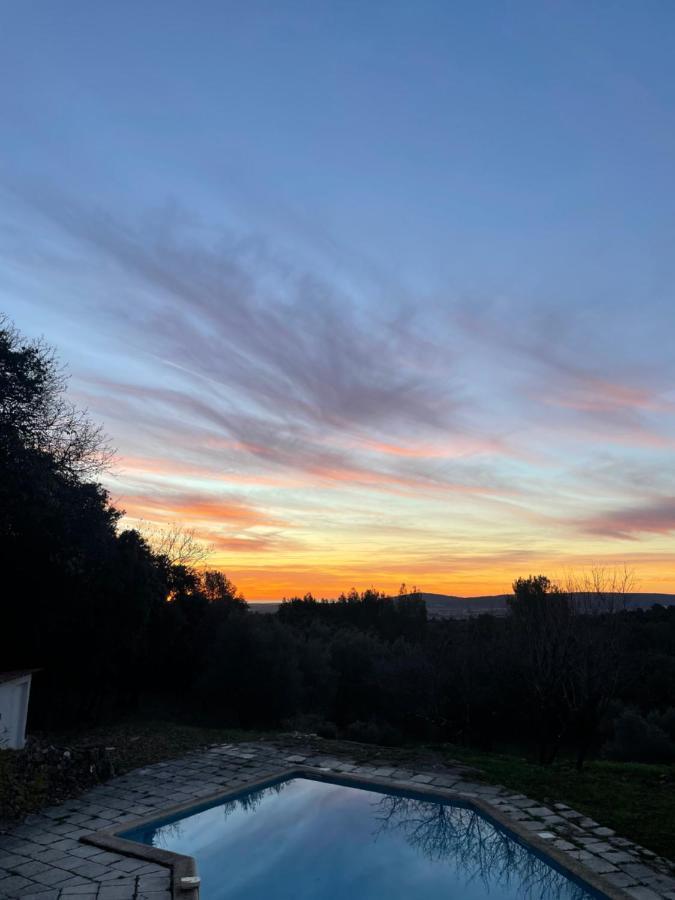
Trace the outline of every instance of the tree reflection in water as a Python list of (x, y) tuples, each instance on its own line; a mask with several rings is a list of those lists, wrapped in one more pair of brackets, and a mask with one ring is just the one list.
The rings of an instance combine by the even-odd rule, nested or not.
[(378, 827), (375, 833), (376, 838), (388, 831), (396, 830), (403, 834), (408, 844), (432, 861), (446, 861), (467, 884), (479, 879), (488, 893), (490, 887), (518, 888), (520, 897), (532, 900), (589, 900), (591, 895), (582, 887), (569, 879), (472, 809), (390, 795), (383, 795), (374, 805)]
[[(224, 821), (238, 809), (247, 812), (254, 812), (266, 797), (272, 794), (280, 794), (290, 782), (282, 782), (277, 784), (271, 785), (222, 803), (216, 807), (222, 812)], [(186, 818), (150, 829), (149, 833), (141, 838), (142, 842), (162, 849), (166, 849), (184, 834), (182, 825), (190, 819)]]

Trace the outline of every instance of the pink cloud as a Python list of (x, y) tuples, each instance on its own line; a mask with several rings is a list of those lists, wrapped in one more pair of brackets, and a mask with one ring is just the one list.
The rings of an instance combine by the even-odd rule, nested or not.
[(244, 527), (261, 526), (285, 526), (287, 523), (237, 499), (215, 497), (196, 493), (168, 492), (153, 494), (125, 494), (120, 499), (129, 515), (136, 518), (152, 518), (175, 519), (183, 521), (190, 525), (196, 522), (228, 523)]
[(675, 497), (663, 497), (642, 505), (624, 508), (606, 512), (580, 522), (583, 529), (589, 533), (629, 540), (636, 540), (638, 534), (659, 534), (664, 535), (675, 531)]
[(615, 412), (621, 410), (625, 410), (675, 413), (675, 403), (663, 399), (656, 390), (637, 387), (580, 371), (570, 375), (566, 382), (552, 387), (545, 392), (537, 392), (538, 398), (548, 403), (587, 412)]

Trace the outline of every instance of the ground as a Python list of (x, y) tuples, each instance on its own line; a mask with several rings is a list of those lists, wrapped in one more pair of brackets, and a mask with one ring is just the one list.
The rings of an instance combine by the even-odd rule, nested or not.
[(675, 765), (655, 765), (601, 761), (592, 761), (579, 773), (572, 762), (564, 760), (551, 766), (542, 766), (516, 754), (477, 753), (461, 748), (445, 746), (442, 752), (479, 768), (483, 779), (504, 785), (546, 803), (563, 802), (610, 827), (634, 841), (675, 860)]
[[(580, 774), (566, 761), (545, 768), (516, 753), (481, 753), (452, 745), (416, 746), (380, 750), (402, 761), (450, 756), (480, 769), (477, 779), (504, 785), (544, 802), (563, 802), (606, 824), (632, 840), (675, 860), (675, 766), (592, 761)], [(68, 769), (54, 765), (54, 754), (62, 761), (57, 750), (55, 754), (36, 752), (28, 777), (19, 767), (20, 754), (0, 750), (0, 824), (77, 794), (83, 788), (110, 774), (121, 774), (134, 768), (173, 758), (212, 744), (252, 740), (265, 735), (261, 732), (197, 727), (157, 721), (130, 722), (125, 724), (94, 729), (74, 735), (53, 735), (37, 742), (39, 751), (52, 747), (84, 755), (81, 771), (68, 778)], [(104, 772), (89, 774), (92, 752), (111, 747), (104, 760), (96, 759), (98, 768), (103, 761)]]
[[(672, 855), (673, 813), (672, 768), (593, 763), (581, 777), (563, 765), (546, 770), (515, 757), (471, 753), (446, 746), (387, 748), (287, 735), (270, 735), (251, 744), (251, 733), (147, 723), (91, 732), (70, 741), (67, 760), (94, 757), (111, 779), (92, 787), (98, 773), (78, 764), (76, 779), (63, 774), (69, 767), (39, 766), (39, 752), (31, 771), (32, 784), (21, 789), (17, 785), (20, 754), (0, 752), (0, 796), (16, 817), (49, 802), (51, 806), (17, 826), (7, 821), (0, 842), (0, 898), (39, 895), (45, 900), (79, 895), (86, 898), (146, 897), (157, 900), (167, 895), (167, 872), (138, 865), (132, 872), (128, 858), (96, 854), (78, 843), (84, 833), (163, 807), (181, 797), (190, 799), (283, 767), (291, 757), (343, 771), (379, 772), (399, 780), (419, 779), (449, 787), (448, 780), (476, 796), (486, 797), (517, 823), (537, 834), (548, 834), (556, 846), (629, 891), (628, 896), (644, 898), (670, 897), (675, 881), (667, 882), (665, 864), (653, 871), (653, 853)], [(490, 781), (506, 786), (502, 790), (488, 786)], [(647, 852), (633, 846), (632, 841), (650, 848)]]
[(151, 763), (173, 758), (212, 744), (256, 738), (256, 732), (186, 726), (160, 721), (131, 721), (114, 726), (94, 728), (75, 733), (39, 735), (30, 739), (24, 752), (0, 750), (0, 829), (9, 822), (41, 808), (75, 796), (85, 788), (111, 777)]

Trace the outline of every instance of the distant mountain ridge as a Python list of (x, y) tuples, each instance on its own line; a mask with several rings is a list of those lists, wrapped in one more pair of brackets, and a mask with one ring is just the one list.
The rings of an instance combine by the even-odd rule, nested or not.
[[(474, 597), (467, 597), (421, 592), (417, 596), (424, 600), (427, 606), (428, 615), (433, 618), (459, 618), (488, 613), (496, 615), (503, 615), (506, 611), (506, 601), (510, 595), (506, 594)], [(675, 605), (675, 594), (661, 593), (634, 593), (627, 596), (626, 605), (628, 609), (647, 609), (656, 604), (666, 606)]]

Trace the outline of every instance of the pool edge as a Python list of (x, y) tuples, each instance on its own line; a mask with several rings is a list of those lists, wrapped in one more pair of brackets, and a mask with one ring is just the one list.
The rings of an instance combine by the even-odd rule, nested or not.
[(294, 766), (197, 799), (166, 807), (149, 815), (127, 820), (114, 826), (81, 836), (80, 841), (106, 850), (168, 867), (171, 872), (171, 892), (174, 900), (199, 900), (199, 888), (181, 889), (181, 879), (199, 874), (194, 857), (146, 845), (120, 837), (120, 833), (145, 826), (164, 818), (238, 797), (241, 793), (259, 789), (296, 777), (306, 777), (331, 783), (341, 782), (356, 787), (369, 786), (415, 794), (431, 799), (440, 799), (476, 809), (482, 816), (494, 822), (545, 858), (552, 860), (562, 871), (581, 881), (610, 900), (634, 900), (629, 894), (609, 883), (600, 875), (585, 867), (582, 861), (571, 859), (565, 853), (511, 819), (488, 801), (464, 795), (450, 789), (374, 776), (366, 776), (335, 772), (320, 767)]

